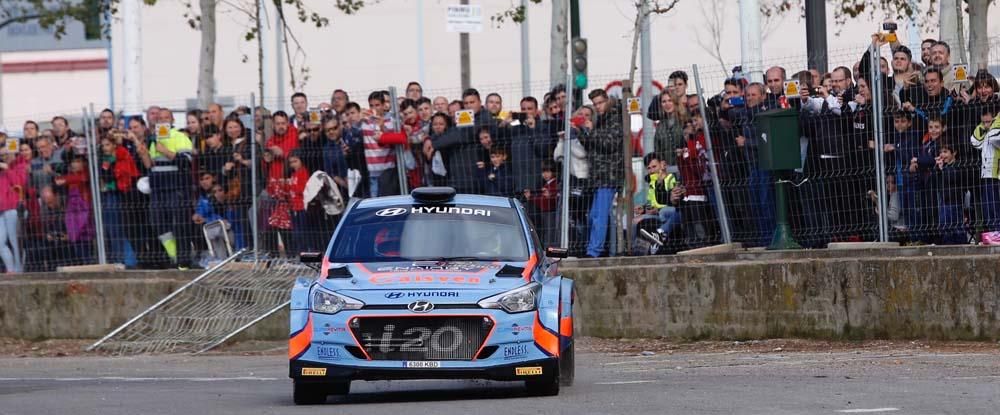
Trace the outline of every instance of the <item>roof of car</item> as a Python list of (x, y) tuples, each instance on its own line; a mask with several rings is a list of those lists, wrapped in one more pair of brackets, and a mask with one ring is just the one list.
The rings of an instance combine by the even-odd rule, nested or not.
[[(465, 194), (458, 194), (451, 200), (445, 204), (499, 207), (512, 207), (511, 201), (507, 198), (502, 197)], [(405, 196), (395, 196), (372, 198), (362, 200), (356, 207), (359, 208), (374, 208), (390, 206), (424, 204), (417, 201), (411, 196), (407, 195)]]

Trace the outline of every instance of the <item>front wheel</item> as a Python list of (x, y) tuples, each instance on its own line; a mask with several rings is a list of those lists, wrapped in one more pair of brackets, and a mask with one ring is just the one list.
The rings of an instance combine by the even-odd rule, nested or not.
[(550, 375), (546, 375), (536, 380), (531, 380), (525, 381), (526, 387), (529, 395), (534, 396), (555, 396), (559, 394), (560, 386), (560, 377), (558, 372)]
[(301, 383), (297, 381), (293, 381), (293, 400), (296, 405), (316, 405), (325, 403), (327, 398), (327, 393), (323, 384), (311, 383)]

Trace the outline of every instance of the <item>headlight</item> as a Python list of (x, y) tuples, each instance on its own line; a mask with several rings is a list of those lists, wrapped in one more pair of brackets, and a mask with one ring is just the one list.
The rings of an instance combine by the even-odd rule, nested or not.
[(322, 290), (316, 288), (312, 296), (311, 310), (314, 312), (328, 314), (334, 314), (342, 310), (357, 310), (365, 305), (358, 300)]
[(482, 300), (478, 303), (480, 307), (492, 309), (502, 309), (509, 313), (518, 313), (536, 310), (538, 299), (542, 286), (538, 282), (533, 282), (526, 285), (507, 292), (496, 295)]

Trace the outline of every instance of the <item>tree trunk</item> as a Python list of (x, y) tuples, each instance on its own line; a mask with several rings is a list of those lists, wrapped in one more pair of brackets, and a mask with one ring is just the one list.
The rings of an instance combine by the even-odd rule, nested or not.
[(197, 94), (198, 98), (199, 108), (206, 109), (214, 100), (214, 77), (216, 37), (216, 4), (215, 0), (200, 0), (201, 21), (200, 19), (201, 39), (199, 69), (198, 90)]
[(968, 53), (965, 34), (964, 11), (964, 3), (962, 0), (958, 0), (955, 5), (956, 9), (957, 33), (957, 43), (952, 45), (956, 45), (958, 47), (952, 46), (951, 63), (956, 64), (960, 63), (963, 64), (968, 64)]
[[(550, 59), (550, 86), (553, 87), (565, 82), (567, 66), (567, 49), (569, 32), (567, 25), (569, 6), (569, 0), (552, 0), (552, 17)], [(571, 85), (566, 85), (567, 94), (571, 91)]]
[(635, 72), (637, 67), (636, 63), (639, 46), (639, 41), (641, 33), (641, 28), (642, 22), (645, 17), (644, 12), (644, 8), (645, 0), (637, 4), (636, 3), (637, 13), (634, 22), (631, 55), (628, 80), (630, 84), (634, 84)]
[(991, 0), (968, 0), (969, 14), (969, 38), (970, 68), (973, 73), (981, 69), (988, 69), (989, 59), (988, 11)]
[[(959, 0), (939, 0), (939, 40), (946, 42), (950, 47), (954, 55), (957, 50), (958, 42), (958, 17), (956, 11), (956, 5)], [(956, 61), (953, 56), (952, 61)]]

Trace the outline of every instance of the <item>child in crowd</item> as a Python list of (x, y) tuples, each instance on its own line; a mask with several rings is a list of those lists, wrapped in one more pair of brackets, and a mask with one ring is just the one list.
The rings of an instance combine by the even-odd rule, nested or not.
[(554, 165), (551, 161), (543, 160), (541, 172), (542, 182), (539, 190), (534, 194), (529, 190), (524, 190), (524, 195), (525, 199), (536, 206), (539, 212), (540, 224), (540, 236), (542, 240), (543, 246), (555, 246), (559, 244), (557, 232), (558, 229), (556, 209), (558, 205), (559, 191), (559, 185), (556, 175)]
[(956, 159), (959, 155), (950, 144), (940, 144), (939, 149), (939, 155), (935, 161), (935, 169), (933, 175), (938, 191), (938, 227), (940, 231), (942, 244), (968, 244), (968, 239), (964, 227), (963, 201), (964, 190), (961, 172), (956, 166)]
[(889, 164), (894, 168), (895, 174), (893, 178), (895, 186), (898, 190), (898, 196), (901, 220), (906, 224), (911, 233), (911, 238), (918, 239), (925, 239), (927, 234), (927, 223), (921, 220), (921, 211), (918, 196), (922, 187), (922, 181), (919, 172), (910, 172), (909, 165), (912, 159), (920, 157), (922, 145), (920, 133), (914, 126), (909, 113), (904, 111), (898, 111), (893, 114), (893, 130), (891, 142), (885, 145), (885, 150)]
[(980, 123), (976, 128), (970, 138), (972, 147), (979, 150), (981, 163), (981, 194), (984, 229), (987, 232), (993, 232), (1000, 231), (1000, 147), (1000, 117), (996, 117), (996, 110), (990, 106), (986, 106), (980, 113)]
[(91, 215), (91, 195), (89, 187), (89, 179), (83, 157), (76, 156), (71, 161), (68, 173), (55, 179), (56, 185), (65, 187), (66, 200), (65, 211), (65, 220), (67, 239), (71, 246), (73, 256), (77, 262), (84, 264), (92, 262), (92, 251), (91, 243), (94, 233)]
[(292, 172), (288, 180), (288, 186), (291, 214), (293, 235), (292, 237), (291, 252), (294, 256), (301, 252), (306, 252), (315, 249), (315, 247), (310, 246), (310, 241), (306, 209), (304, 201), (304, 191), (309, 178), (308, 170), (298, 152), (293, 151), (288, 160), (289, 167)]
[(477, 174), (479, 185), (485, 195), (508, 197), (512, 196), (514, 190), (513, 177), (510, 173), (506, 165), (507, 157), (507, 152), (503, 147), (495, 146), (490, 151), (490, 166), (487, 167), (484, 162), (477, 162), (478, 169)]
[(918, 156), (910, 159), (909, 173), (917, 175), (917, 205), (920, 210), (915, 222), (910, 225), (916, 239), (926, 239), (921, 237), (919, 224), (925, 224), (922, 229), (931, 230), (933, 222), (939, 217), (937, 212), (938, 204), (937, 195), (934, 191), (935, 184), (932, 177), (936, 164), (940, 145), (945, 142), (944, 137), (946, 127), (943, 120), (937, 116), (931, 116), (927, 124), (928, 132), (924, 135)]

